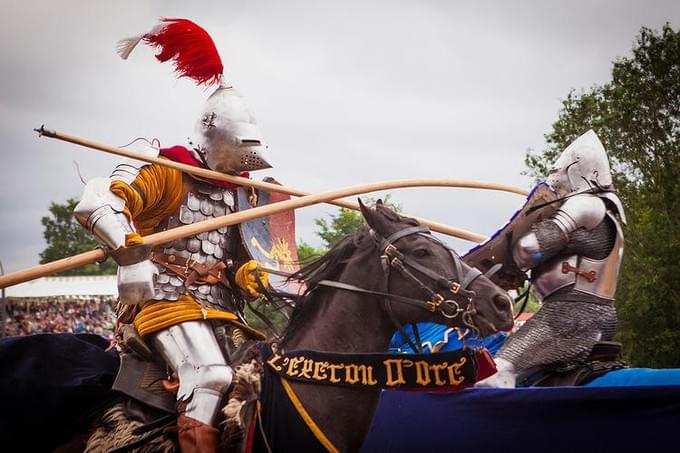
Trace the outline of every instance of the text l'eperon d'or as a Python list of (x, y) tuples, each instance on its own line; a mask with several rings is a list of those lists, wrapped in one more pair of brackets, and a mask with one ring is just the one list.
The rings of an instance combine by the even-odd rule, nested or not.
[[(378, 364), (377, 368), (384, 368), (376, 372), (376, 367), (372, 365), (348, 363), (333, 363), (326, 361), (315, 360), (302, 355), (289, 357), (276, 353), (269, 359), (268, 364), (282, 376), (296, 380), (302, 380), (323, 383), (391, 387), (414, 383), (420, 386), (458, 386), (466, 379), (461, 370), (467, 359), (462, 356), (458, 361), (451, 363), (445, 361), (438, 363), (433, 363), (423, 360), (413, 360), (398, 357), (387, 359)], [(385, 382), (380, 382), (383, 375)]]

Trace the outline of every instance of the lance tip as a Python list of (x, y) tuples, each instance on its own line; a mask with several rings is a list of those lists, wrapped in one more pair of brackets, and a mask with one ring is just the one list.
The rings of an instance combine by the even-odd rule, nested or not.
[(38, 128), (34, 128), (34, 131), (37, 132), (39, 137), (46, 136), (52, 138), (56, 137), (56, 131), (49, 129), (45, 128), (45, 125), (42, 125)]

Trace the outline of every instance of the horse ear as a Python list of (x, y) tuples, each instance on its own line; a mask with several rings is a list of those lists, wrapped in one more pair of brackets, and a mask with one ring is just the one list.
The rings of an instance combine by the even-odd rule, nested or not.
[(371, 208), (365, 205), (361, 199), (362, 198), (357, 198), (360, 209), (360, 211), (365, 219), (368, 220), (370, 216), (372, 216), (374, 210)]
[(384, 222), (383, 216), (375, 209), (365, 205), (359, 197), (358, 200), (361, 212), (369, 227), (379, 233), (383, 233), (382, 229)]

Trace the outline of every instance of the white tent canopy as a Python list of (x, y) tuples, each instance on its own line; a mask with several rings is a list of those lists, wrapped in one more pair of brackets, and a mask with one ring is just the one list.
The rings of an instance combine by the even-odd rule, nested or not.
[(6, 289), (6, 298), (35, 298), (58, 297), (116, 296), (118, 295), (117, 286), (117, 279), (115, 275), (106, 275), (104, 276), (77, 276), (55, 277), (45, 277), (10, 287)]

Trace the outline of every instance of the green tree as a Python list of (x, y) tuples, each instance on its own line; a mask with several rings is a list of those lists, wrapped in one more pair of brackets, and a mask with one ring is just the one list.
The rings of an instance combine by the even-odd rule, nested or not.
[[(346, 236), (357, 232), (365, 223), (365, 222), (360, 212), (346, 208), (340, 208), (336, 213), (330, 214), (328, 219), (322, 218), (317, 218), (314, 221), (319, 230), (315, 233), (322, 239), (323, 243), (321, 247), (317, 248), (302, 240), (299, 241), (297, 248), (298, 256), (301, 263), (305, 264), (324, 254), (341, 239)], [(382, 202), (398, 211), (402, 210), (400, 205), (391, 203), (391, 195), (387, 194)], [(375, 199), (369, 197), (362, 201), (368, 205), (372, 205), (376, 203)]]
[(526, 159), (530, 175), (544, 177), (550, 165), (564, 148), (578, 136), (591, 128), (595, 130), (608, 152), (614, 172), (615, 183), (626, 209), (628, 223), (625, 229), (626, 245), (617, 294), (617, 307), (619, 318), (619, 338), (623, 342), (626, 359), (635, 366), (674, 367), (680, 366), (680, 284), (678, 260), (680, 253), (680, 35), (667, 24), (659, 32), (643, 27), (630, 56), (614, 61), (611, 82), (578, 93), (573, 90), (564, 101), (559, 117), (546, 137), (548, 148), (538, 153), (528, 152)]
[[(68, 199), (65, 204), (51, 203), (48, 216), (42, 217), (41, 222), (44, 228), (43, 234), (48, 246), (40, 253), (40, 264), (45, 263), (75, 255), (96, 248), (100, 244), (73, 218), (73, 212), (78, 200)], [(63, 273), (60, 275), (90, 275), (115, 274), (117, 267), (111, 259), (99, 264), (89, 264)]]
[[(283, 333), (288, 322), (288, 318), (293, 309), (285, 306), (283, 302), (276, 301), (278, 309), (265, 299), (261, 298), (251, 303), (246, 305), (244, 309), (244, 315), (250, 326), (264, 333), (269, 341), (276, 341), (279, 335)], [(252, 309), (256, 310), (270, 322), (274, 326), (274, 330), (256, 314)]]
[(318, 230), (316, 234), (322, 239), (323, 243), (321, 247), (314, 247), (304, 240), (300, 240), (297, 245), (298, 259), (302, 265), (306, 264), (323, 255), (336, 243), (345, 236), (354, 233), (364, 225), (364, 220), (360, 212), (345, 208), (340, 208), (338, 212), (329, 215), (329, 219), (322, 218), (318, 218), (314, 220)]
[(319, 229), (317, 234), (323, 241), (325, 249), (329, 249), (341, 239), (348, 235), (353, 234), (361, 228), (365, 223), (364, 219), (360, 212), (346, 208), (340, 208), (336, 214), (331, 214), (329, 220), (322, 218), (315, 219), (315, 223)]
[(323, 248), (317, 248), (311, 245), (304, 240), (300, 240), (297, 244), (297, 252), (299, 261), (302, 265), (307, 264), (324, 254), (326, 250)]

